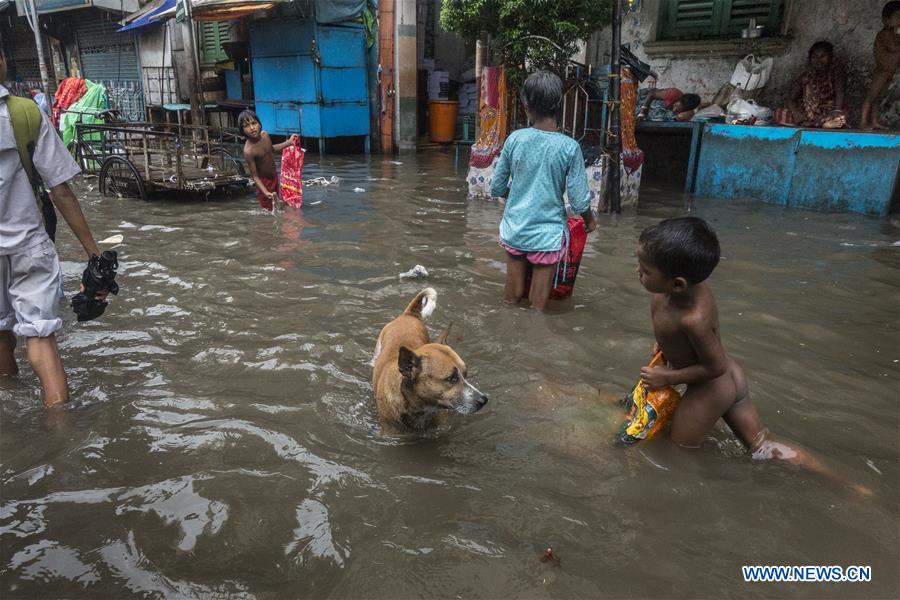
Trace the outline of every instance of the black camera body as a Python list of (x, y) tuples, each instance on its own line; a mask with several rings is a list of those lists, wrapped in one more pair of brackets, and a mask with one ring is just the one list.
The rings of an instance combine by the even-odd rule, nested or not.
[(108, 250), (101, 253), (99, 257), (95, 255), (91, 257), (81, 279), (84, 290), (72, 297), (71, 305), (77, 317), (78, 322), (92, 320), (102, 315), (108, 305), (107, 301), (98, 301), (95, 296), (100, 292), (107, 291), (115, 295), (120, 290), (115, 280), (118, 264), (116, 251)]

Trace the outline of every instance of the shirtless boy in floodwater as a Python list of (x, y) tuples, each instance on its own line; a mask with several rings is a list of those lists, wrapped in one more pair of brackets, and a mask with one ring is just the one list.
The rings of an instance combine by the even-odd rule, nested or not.
[[(681, 447), (699, 448), (720, 417), (756, 459), (783, 459), (837, 479), (829, 469), (807, 451), (792, 443), (776, 440), (764, 427), (750, 398), (745, 376), (740, 366), (726, 353), (720, 339), (717, 305), (711, 290), (705, 282), (719, 262), (720, 248), (716, 234), (705, 221), (694, 216), (664, 220), (640, 233), (638, 250), (638, 274), (643, 287), (652, 294), (651, 314), (656, 342), (666, 361), (666, 366), (644, 367), (640, 377), (651, 389), (687, 383), (687, 389), (672, 418), (671, 439)], [(864, 487), (854, 486), (860, 493), (869, 493)]]
[(273, 145), (268, 133), (261, 129), (261, 125), (257, 116), (253, 111), (245, 110), (238, 116), (238, 126), (247, 139), (244, 146), (243, 154), (252, 178), (257, 188), (257, 198), (262, 209), (273, 210), (278, 194), (278, 180), (275, 163), (275, 153), (280, 152), (298, 139), (297, 134), (292, 134), (286, 141), (279, 144)]

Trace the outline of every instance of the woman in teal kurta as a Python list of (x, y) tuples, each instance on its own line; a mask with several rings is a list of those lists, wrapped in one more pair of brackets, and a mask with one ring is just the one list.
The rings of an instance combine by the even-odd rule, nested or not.
[(529, 76), (523, 86), (522, 97), (531, 126), (512, 133), (505, 142), (492, 178), (492, 196), (507, 198), (500, 227), (500, 245), (507, 251), (507, 279), (504, 294), (504, 302), (515, 304), (525, 295), (525, 280), (530, 262), (533, 269), (529, 299), (533, 307), (542, 310), (546, 307), (558, 261), (565, 256), (568, 242), (568, 228), (563, 193), (567, 190), (569, 202), (574, 212), (581, 215), (588, 233), (596, 229), (596, 221), (590, 207), (589, 192), (581, 148), (575, 140), (557, 131), (556, 117), (562, 98), (562, 83), (558, 76), (547, 71), (539, 71)]

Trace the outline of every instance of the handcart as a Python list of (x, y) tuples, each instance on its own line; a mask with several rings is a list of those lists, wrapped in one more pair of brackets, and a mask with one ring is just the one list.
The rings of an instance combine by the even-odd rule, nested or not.
[(75, 137), (68, 147), (84, 172), (98, 174), (100, 193), (106, 196), (133, 197), (147, 201), (152, 193), (164, 191), (208, 194), (235, 186), (246, 186), (248, 181), (241, 161), (238, 157), (242, 140), (237, 129), (158, 123), (120, 121), (111, 123), (77, 123)]

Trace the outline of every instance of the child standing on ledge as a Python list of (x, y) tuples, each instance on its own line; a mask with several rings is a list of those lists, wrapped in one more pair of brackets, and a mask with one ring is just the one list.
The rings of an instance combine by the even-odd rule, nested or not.
[(883, 29), (876, 34), (873, 50), (875, 62), (875, 71), (861, 111), (861, 128), (866, 129), (887, 129), (878, 120), (878, 106), (881, 100), (881, 95), (888, 87), (900, 67), (900, 0), (892, 0), (884, 5), (882, 13)]
[(278, 179), (275, 163), (275, 153), (280, 152), (298, 139), (297, 134), (292, 134), (286, 141), (273, 146), (268, 133), (261, 129), (261, 125), (256, 113), (250, 110), (245, 110), (238, 116), (238, 126), (247, 139), (245, 143), (243, 152), (249, 171), (257, 189), (257, 198), (261, 208), (272, 211), (278, 195)]
[(526, 295), (525, 284), (529, 263), (534, 268), (528, 297), (533, 308), (545, 310), (559, 261), (566, 255), (568, 244), (568, 226), (563, 194), (567, 190), (569, 202), (574, 212), (582, 216), (588, 234), (597, 227), (591, 207), (583, 156), (579, 144), (572, 138), (557, 131), (557, 116), (562, 98), (562, 82), (558, 76), (548, 71), (538, 71), (528, 77), (522, 88), (522, 98), (531, 127), (514, 131), (505, 142), (492, 177), (491, 196), (507, 198), (500, 227), (500, 244), (507, 252), (507, 278), (504, 293), (504, 303), (517, 304)]

